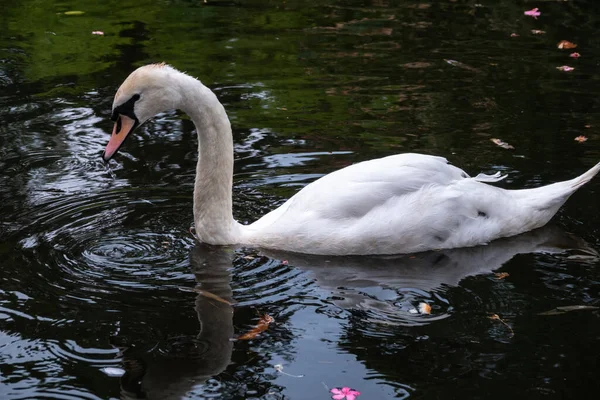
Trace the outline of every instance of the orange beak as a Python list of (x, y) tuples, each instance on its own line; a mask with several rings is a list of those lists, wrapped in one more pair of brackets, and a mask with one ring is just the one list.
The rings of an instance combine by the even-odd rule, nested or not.
[(102, 156), (105, 161), (109, 161), (112, 157), (119, 149), (123, 143), (130, 132), (137, 126), (137, 122), (133, 119), (124, 115), (119, 115), (116, 123), (115, 123), (111, 137), (108, 143)]

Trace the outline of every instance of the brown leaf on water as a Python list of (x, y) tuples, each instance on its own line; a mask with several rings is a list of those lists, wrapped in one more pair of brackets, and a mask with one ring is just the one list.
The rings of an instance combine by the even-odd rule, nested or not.
[(566, 40), (561, 40), (557, 45), (558, 49), (572, 49), (577, 47), (577, 44), (575, 44)]
[(420, 303), (418, 308), (420, 313), (430, 315), (431, 313), (431, 309), (432, 309), (430, 305), (426, 303), (422, 302), (423, 303)]
[(600, 309), (600, 307), (584, 305), (574, 305), (572, 306), (561, 306), (545, 312), (538, 313), (538, 315), (548, 316), (553, 315), (559, 315), (564, 314), (568, 312), (574, 311), (595, 310)]
[(491, 138), (490, 141), (491, 141), (495, 144), (505, 149), (513, 149), (515, 148), (511, 145), (505, 142), (500, 139), (495, 138)]
[(497, 279), (503, 279), (509, 276), (509, 273), (505, 272), (499, 272), (501, 273), (497, 273), (493, 274), (495, 275)]
[(589, 139), (585, 136), (581, 135), (579, 136), (574, 138), (574, 140), (580, 143), (582, 143), (588, 140)]
[(265, 314), (260, 318), (256, 327), (244, 334), (239, 336), (237, 339), (240, 340), (250, 340), (255, 338), (262, 332), (267, 330), (270, 323), (274, 322), (274, 318), (266, 314)]

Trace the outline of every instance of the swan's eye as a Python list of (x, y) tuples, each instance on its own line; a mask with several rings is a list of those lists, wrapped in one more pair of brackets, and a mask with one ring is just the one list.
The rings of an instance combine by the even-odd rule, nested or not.
[(140, 94), (134, 94), (131, 99), (134, 101), (132, 102), (134, 102), (140, 99), (141, 98)]

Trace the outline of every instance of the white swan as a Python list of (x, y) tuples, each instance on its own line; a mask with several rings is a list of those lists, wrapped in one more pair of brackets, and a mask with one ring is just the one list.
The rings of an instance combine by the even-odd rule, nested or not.
[(232, 212), (233, 143), (230, 123), (223, 107), (213, 92), (196, 79), (164, 64), (154, 64), (138, 68), (124, 82), (115, 95), (112, 113), (115, 126), (102, 158), (107, 161), (115, 154), (129, 133), (156, 114), (171, 109), (181, 109), (194, 120), (199, 140), (193, 211), (197, 237), (202, 242), (217, 245), (240, 244), (303, 253), (330, 255), (393, 254), (473, 246), (532, 230), (546, 224), (570, 195), (600, 172), (600, 162), (578, 178), (534, 189), (504, 190), (483, 182), (496, 182), (504, 178), (498, 173), (494, 175), (480, 174), (473, 178), (441, 157), (416, 154), (401, 154), (355, 164), (329, 174), (306, 186), (281, 206), (246, 227), (234, 220)]

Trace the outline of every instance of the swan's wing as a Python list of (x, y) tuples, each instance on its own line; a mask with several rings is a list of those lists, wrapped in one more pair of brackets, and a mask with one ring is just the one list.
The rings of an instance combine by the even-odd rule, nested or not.
[(283, 205), (246, 228), (247, 243), (269, 248), (294, 249), (293, 251), (328, 254), (374, 254), (422, 251), (426, 249), (453, 246), (458, 241), (467, 245), (485, 242), (487, 237), (496, 234), (500, 225), (495, 218), (488, 218), (489, 210), (507, 210), (509, 215), (515, 215), (508, 195), (501, 189), (479, 183), (501, 180), (499, 175), (481, 175), (472, 179), (462, 170), (449, 164), (445, 158), (415, 154), (403, 154), (356, 164), (329, 174), (305, 187)]
[[(331, 173), (308, 185), (279, 208), (266, 215), (252, 225), (257, 228), (263, 229), (291, 212), (296, 220), (302, 213), (306, 219), (338, 219), (359, 218), (375, 208), (394, 198), (398, 198), (419, 190), (427, 185), (445, 185), (457, 180), (469, 178), (468, 174), (462, 170), (449, 164), (446, 158), (419, 154), (407, 153), (358, 163)], [(492, 176), (485, 176), (492, 180)]]

